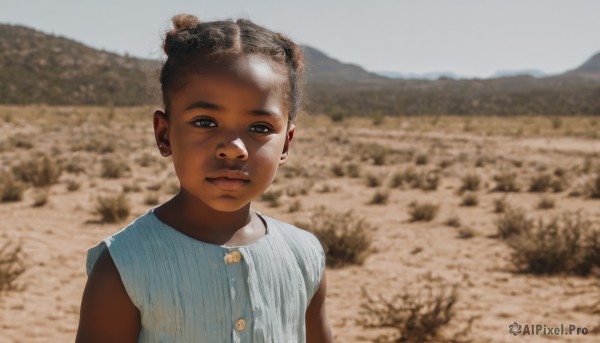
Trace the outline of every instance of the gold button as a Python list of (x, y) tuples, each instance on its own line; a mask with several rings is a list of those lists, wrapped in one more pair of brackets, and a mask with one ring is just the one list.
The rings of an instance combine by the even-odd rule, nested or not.
[(236, 321), (235, 326), (236, 330), (239, 331), (243, 331), (245, 329), (246, 325), (246, 321), (244, 319), (240, 319)]
[(224, 261), (227, 263), (232, 263), (234, 258), (232, 254), (229, 253), (224, 256)]
[(237, 262), (241, 261), (241, 257), (242, 257), (241, 253), (239, 251), (235, 251), (230, 254), (233, 256), (233, 262)]

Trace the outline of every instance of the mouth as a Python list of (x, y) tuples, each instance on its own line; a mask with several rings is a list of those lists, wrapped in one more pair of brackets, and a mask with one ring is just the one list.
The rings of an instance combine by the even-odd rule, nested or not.
[(221, 189), (226, 190), (235, 190), (240, 189), (244, 187), (250, 183), (250, 179), (244, 172), (237, 170), (225, 170), (217, 173), (216, 174), (206, 178), (206, 180)]

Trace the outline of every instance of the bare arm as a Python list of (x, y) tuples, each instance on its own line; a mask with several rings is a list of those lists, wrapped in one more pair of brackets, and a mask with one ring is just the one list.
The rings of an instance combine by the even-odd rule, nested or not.
[(79, 327), (76, 338), (76, 343), (99, 343), (103, 342), (122, 343), (133, 343), (137, 342), (141, 324), (139, 311), (134, 305), (126, 292), (117, 269), (107, 249), (99, 257), (88, 278), (84, 292), (81, 306)]
[(332, 343), (333, 339), (331, 330), (326, 313), (325, 299), (326, 297), (326, 277), (324, 272), (318, 289), (311, 300), (305, 315), (307, 343)]

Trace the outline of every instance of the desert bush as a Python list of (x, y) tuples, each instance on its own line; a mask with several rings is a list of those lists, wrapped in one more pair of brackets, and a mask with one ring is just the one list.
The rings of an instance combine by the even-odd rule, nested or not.
[(80, 188), (81, 184), (78, 181), (74, 180), (67, 180), (66, 183), (66, 187), (68, 191), (72, 192), (76, 191)]
[(585, 192), (588, 196), (589, 197), (593, 199), (600, 199), (600, 174), (598, 174), (586, 183), (585, 188)]
[(375, 143), (370, 143), (368, 144), (357, 144), (355, 149), (360, 155), (363, 160), (371, 160), (374, 165), (381, 166), (386, 164), (386, 159), (390, 152), (388, 148)]
[(427, 155), (423, 154), (420, 154), (416, 156), (415, 163), (417, 165), (425, 165), (428, 163), (428, 159)]
[(13, 167), (14, 174), (23, 181), (31, 184), (35, 187), (44, 187), (52, 185), (58, 182), (59, 179), (62, 172), (62, 169), (60, 165), (45, 155), (36, 155), (29, 160), (23, 161)]
[(455, 342), (463, 339), (470, 329), (470, 322), (463, 331), (455, 333), (452, 338), (442, 334), (442, 328), (450, 323), (455, 316), (455, 306), (458, 300), (458, 285), (450, 285), (441, 280), (427, 282), (424, 286), (413, 289), (405, 288), (399, 292), (388, 292), (384, 295), (371, 296), (363, 286), (362, 291), (362, 299), (358, 321), (364, 328), (385, 328), (394, 330), (394, 337), (380, 336), (377, 341), (389, 340), (395, 342), (409, 342), (413, 343), (434, 342)]
[(149, 206), (156, 205), (159, 203), (159, 194), (156, 192), (149, 192), (151, 193), (147, 193), (144, 199), (144, 204)]
[(377, 190), (369, 202), (369, 204), (380, 205), (387, 204), (389, 199), (389, 192), (385, 190)]
[(459, 187), (459, 192), (462, 193), (466, 191), (472, 191), (470, 192), (478, 191), (480, 187), (481, 181), (480, 177), (476, 174), (473, 173), (469, 174), (464, 175), (461, 180), (462, 182), (460, 189)]
[(9, 138), (8, 141), (11, 146), (22, 149), (29, 149), (33, 148), (32, 138), (28, 136), (20, 133), (17, 133)]
[(472, 228), (466, 227), (467, 228), (463, 228), (459, 229), (458, 234), (458, 238), (461, 239), (467, 239), (472, 238), (476, 235), (475, 234)]
[(17, 283), (18, 279), (26, 270), (24, 260), (24, 256), (22, 250), (22, 246), (19, 242), (18, 244), (11, 241), (6, 241), (0, 248), (0, 297), (4, 292), (16, 291), (20, 291), (24, 289), (24, 286)]
[(409, 205), (409, 214), (411, 218), (411, 221), (430, 221), (434, 219), (439, 209), (439, 205), (427, 202), (423, 203), (414, 202)]
[(462, 206), (472, 207), (473, 206), (477, 206), (478, 204), (478, 199), (476, 194), (472, 193), (466, 193), (463, 197), (461, 203)]
[(123, 177), (130, 169), (126, 162), (114, 157), (104, 157), (101, 162), (101, 177), (111, 179), (117, 179)]
[(259, 198), (263, 201), (268, 202), (269, 207), (277, 207), (281, 205), (280, 200), (282, 193), (281, 189), (277, 191), (273, 190), (267, 190), (267, 191), (263, 193)]
[(102, 222), (108, 223), (112, 223), (119, 222), (125, 219), (129, 216), (130, 212), (130, 204), (124, 192), (118, 195), (114, 196), (101, 196), (97, 198), (96, 210), (98, 214), (100, 214)]
[(403, 185), (403, 175), (399, 172), (395, 172), (397, 173), (393, 174), (390, 180), (389, 185), (390, 188), (397, 188)]
[(425, 173), (424, 173), (420, 179), (420, 182), (417, 187), (424, 191), (432, 191), (436, 190), (439, 185), (440, 179), (440, 178), (439, 174), (435, 171), (429, 171)]
[(554, 178), (551, 183), (550, 186), (553, 192), (558, 193), (563, 192), (566, 188), (568, 185), (567, 181), (565, 177), (560, 177), (558, 178)]
[(555, 206), (555, 200), (552, 198), (544, 196), (539, 199), (537, 207), (539, 209), (547, 209), (554, 208)]
[(346, 172), (348, 176), (352, 178), (356, 178), (360, 177), (360, 166), (356, 164), (351, 163), (346, 166)]
[(531, 180), (529, 188), (530, 193), (531, 192), (546, 192), (546, 190), (550, 187), (552, 183), (552, 179), (550, 175), (546, 174), (539, 174), (541, 175), (534, 176)]
[(288, 205), (288, 211), (289, 213), (293, 213), (299, 211), (301, 208), (301, 202), (298, 200), (295, 201)]
[(460, 218), (456, 216), (452, 216), (448, 218), (447, 218), (444, 224), (451, 227), (455, 227), (456, 228), (461, 226)]
[(517, 184), (517, 174), (513, 172), (509, 172), (508, 170), (502, 170), (501, 173), (494, 176), (494, 181), (496, 181), (496, 186), (493, 191), (506, 192), (516, 192), (520, 189)]
[(508, 203), (505, 197), (501, 197), (501, 198), (494, 199), (494, 212), (497, 213), (503, 213), (508, 206)]
[(340, 163), (335, 163), (331, 166), (331, 170), (334, 175), (338, 177), (343, 177), (345, 174), (344, 166)]
[(495, 222), (497, 229), (498, 236), (503, 239), (506, 239), (514, 235), (530, 230), (533, 225), (533, 221), (528, 218), (524, 210), (510, 207), (506, 207), (503, 212)]
[(564, 272), (569, 274), (586, 275), (594, 268), (600, 267), (600, 229), (592, 226), (592, 222), (583, 218), (580, 212), (565, 212), (561, 216), (555, 217), (546, 223), (540, 219), (536, 226), (521, 232), (510, 239), (508, 243), (513, 250), (512, 261), (518, 269), (535, 274), (551, 274)]
[(0, 202), (16, 202), (22, 200), (23, 194), (26, 188), (25, 184), (15, 178), (12, 173), (6, 172), (0, 172)]
[(143, 167), (147, 167), (152, 165), (156, 163), (157, 159), (151, 154), (146, 152), (147, 153), (144, 153), (135, 160), (135, 161), (139, 166)]
[(34, 202), (33, 200), (32, 206), (35, 207), (41, 207), (45, 205), (47, 203), (49, 195), (49, 189), (47, 188), (41, 188), (36, 190), (33, 196)]
[(378, 176), (373, 174), (368, 174), (365, 179), (367, 186), (372, 188), (380, 186), (382, 182), (381, 177)]
[(364, 218), (358, 218), (352, 210), (345, 212), (336, 212), (332, 210), (321, 206), (316, 208), (312, 216), (309, 230), (314, 233), (321, 243), (323, 247), (326, 257), (327, 265), (331, 267), (341, 267), (350, 264), (354, 264), (361, 265), (366, 257), (372, 252), (371, 247), (372, 240), (371, 236), (373, 228)]

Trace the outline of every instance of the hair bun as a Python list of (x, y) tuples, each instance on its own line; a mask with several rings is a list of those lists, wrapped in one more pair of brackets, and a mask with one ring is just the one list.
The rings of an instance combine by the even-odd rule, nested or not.
[(187, 30), (195, 27), (199, 25), (200, 23), (199, 19), (196, 16), (188, 14), (181, 14), (174, 16), (172, 19), (173, 26), (175, 31)]

